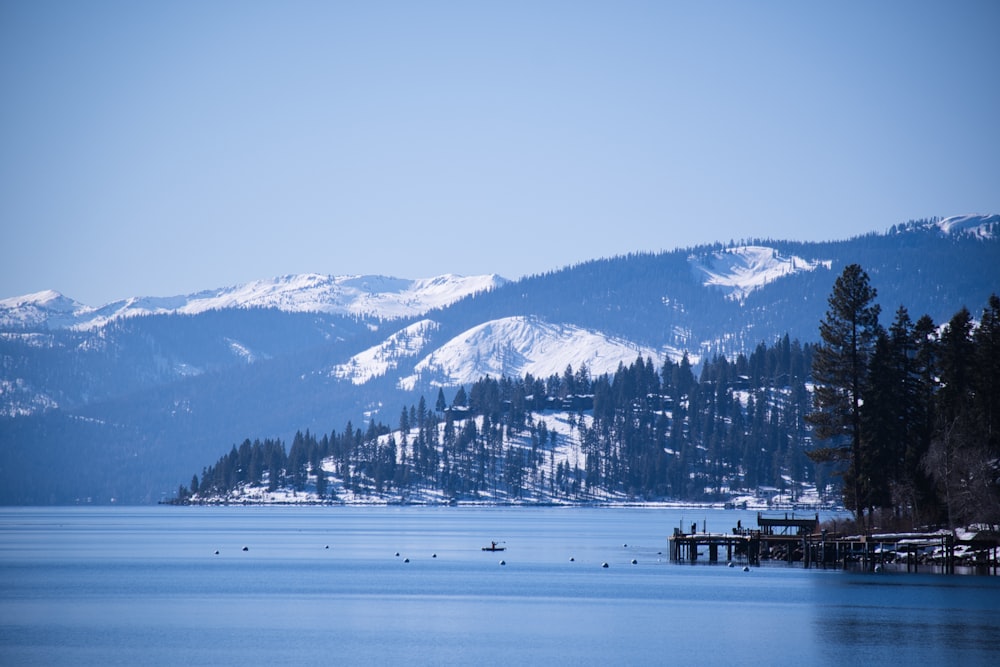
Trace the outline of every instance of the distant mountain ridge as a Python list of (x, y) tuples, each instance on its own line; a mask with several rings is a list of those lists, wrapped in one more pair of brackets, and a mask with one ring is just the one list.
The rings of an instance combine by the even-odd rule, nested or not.
[(917, 220), (847, 241), (812, 243), (761, 239), (599, 259), (511, 282), (494, 275), (415, 280), (375, 276), (336, 277), (313, 274), (280, 277), (179, 297), (125, 299), (93, 309), (53, 291), (0, 300), (0, 503), (99, 501), (151, 502), (175, 491), (177, 478), (246, 436), (288, 436), (303, 427), (320, 432), (392, 413), (421, 395), (432, 398), (441, 387), (450, 392), (485, 375), (549, 375), (585, 365), (594, 376), (641, 358), (677, 360), (686, 353), (693, 365), (717, 355), (732, 356), (786, 335), (804, 342), (815, 341), (833, 281), (846, 263), (859, 263), (869, 273), (886, 321), (903, 304), (915, 319), (925, 313), (940, 323), (965, 305), (975, 316), (992, 292), (1000, 291), (1000, 215)]
[(426, 279), (413, 280), (374, 275), (358, 276), (335, 276), (315, 274), (296, 274), (174, 297), (134, 297), (113, 302), (96, 308), (84, 305), (55, 291), (45, 291), (34, 294), (0, 300), (0, 329), (11, 327), (91, 330), (122, 318), (146, 315), (182, 314), (193, 315), (212, 310), (235, 308), (273, 308), (286, 312), (309, 312), (391, 319), (416, 316), (433, 309), (443, 307), (467, 295), (492, 289), (509, 281), (497, 275), (485, 275), (468, 277), (448, 274)]
[[(511, 281), (495, 274), (468, 276), (446, 274), (424, 279), (408, 279), (376, 275), (337, 276), (308, 273), (283, 276), (183, 295), (163, 297), (130, 297), (93, 308), (53, 290), (0, 299), (0, 330), (15, 328), (95, 329), (119, 318), (174, 313), (193, 315), (210, 310), (233, 308), (274, 308), (287, 312), (309, 312), (393, 319), (419, 316), (433, 309), (445, 307), (469, 295), (494, 289)], [(811, 271), (822, 265), (830, 269), (830, 260), (785, 256), (767, 245), (742, 244), (713, 251), (707, 256), (690, 255), (689, 261), (695, 275), (701, 277), (704, 285), (721, 287), (730, 298), (737, 300), (777, 278), (802, 271)], [(1000, 238), (1000, 214), (986, 215), (973, 214), (911, 222), (891, 227), (890, 235), (921, 230), (934, 230), (945, 236), (969, 236), (986, 240)]]

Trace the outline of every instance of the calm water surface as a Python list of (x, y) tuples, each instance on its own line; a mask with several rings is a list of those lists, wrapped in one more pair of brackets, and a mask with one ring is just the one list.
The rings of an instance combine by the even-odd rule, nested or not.
[[(410, 664), (713, 664), (1000, 664), (1000, 578), (922, 574), (866, 574), (770, 565), (747, 572), (723, 566), (668, 564), (666, 538), (674, 526), (706, 525), (713, 532), (756, 523), (754, 513), (704, 510), (580, 508), (143, 508), (0, 508), (0, 665), (103, 665)], [(495, 539), (508, 551), (488, 554), (479, 549)]]

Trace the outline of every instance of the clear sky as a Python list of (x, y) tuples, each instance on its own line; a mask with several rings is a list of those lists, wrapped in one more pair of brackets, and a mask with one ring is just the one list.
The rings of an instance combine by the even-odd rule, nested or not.
[(0, 0), (0, 299), (52, 288), (91, 306), (134, 295), (169, 296), (291, 273), (379, 274), (410, 278), (494, 272), (512, 279), (600, 257), (756, 237), (808, 240), (843, 239), (921, 217), (1000, 212), (1000, 3), (995, 0), (785, 2), (520, 0), (447, 2), (179, 0), (169, 2)]

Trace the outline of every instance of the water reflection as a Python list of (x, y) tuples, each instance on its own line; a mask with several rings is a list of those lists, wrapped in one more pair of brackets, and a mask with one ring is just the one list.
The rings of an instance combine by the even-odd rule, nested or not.
[[(899, 574), (867, 574), (771, 565), (746, 571), (721, 565), (675, 565), (666, 561), (666, 538), (674, 525), (695, 520), (713, 530), (728, 530), (742, 515), (717, 511), (521, 508), (90, 508), (63, 510), (0, 510), (0, 664), (301, 664), (305, 663), (442, 665), (502, 662), (510, 664), (848, 664), (988, 664), (1000, 633), (1000, 578)], [(493, 539), (506, 543), (505, 567), (498, 566), (500, 555), (480, 551)]]
[(833, 657), (848, 660), (860, 653), (873, 661), (903, 662), (916, 661), (925, 664), (995, 664), (1000, 656), (1000, 627), (996, 613), (1000, 605), (1000, 585), (995, 577), (896, 573), (886, 574), (840, 572), (834, 578), (816, 578), (816, 613), (813, 626), (817, 642)]

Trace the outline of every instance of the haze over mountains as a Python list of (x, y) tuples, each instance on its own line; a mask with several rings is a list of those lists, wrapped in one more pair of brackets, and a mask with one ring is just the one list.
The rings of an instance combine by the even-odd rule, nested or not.
[(94, 308), (52, 291), (0, 300), (0, 503), (155, 502), (176, 490), (177, 481), (245, 437), (290, 437), (298, 428), (324, 432), (373, 415), (392, 415), (421, 394), (431, 400), (441, 386), (450, 392), (483, 376), (545, 376), (585, 365), (592, 375), (612, 372), (639, 357), (678, 360), (686, 353), (693, 362), (716, 354), (733, 355), (786, 334), (813, 343), (832, 283), (845, 264), (858, 262), (869, 273), (886, 321), (901, 304), (917, 317), (925, 312), (940, 323), (964, 305), (975, 313), (1000, 286), (1000, 215), (919, 220), (844, 242), (804, 243), (761, 239), (597, 260), (516, 281), (493, 275), (465, 277), (450, 275), (418, 280), (376, 276), (293, 275), (176, 297), (135, 297)]

